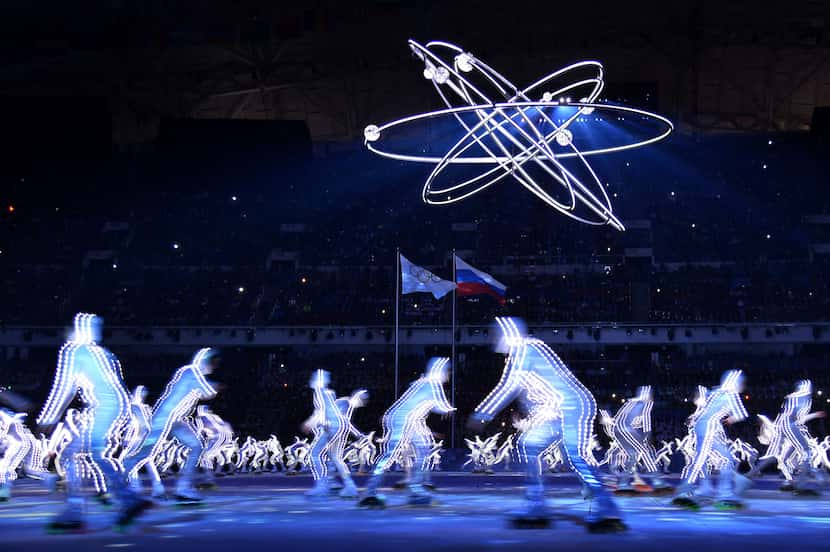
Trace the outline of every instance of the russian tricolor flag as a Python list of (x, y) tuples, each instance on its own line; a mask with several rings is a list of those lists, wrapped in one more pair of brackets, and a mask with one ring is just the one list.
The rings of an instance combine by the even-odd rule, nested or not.
[(497, 299), (500, 303), (504, 304), (506, 300), (506, 286), (498, 281), (490, 275), (473, 267), (457, 256), (454, 256), (456, 279), (456, 292), (458, 296), (489, 295)]

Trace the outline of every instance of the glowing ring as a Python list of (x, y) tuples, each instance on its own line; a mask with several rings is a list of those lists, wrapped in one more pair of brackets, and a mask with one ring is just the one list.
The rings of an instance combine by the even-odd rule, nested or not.
[[(641, 109), (598, 103), (598, 98), (604, 86), (604, 67), (597, 61), (583, 61), (564, 67), (537, 80), (524, 89), (520, 89), (491, 67), (455, 45), (443, 42), (428, 42), (425, 47), (410, 39), (409, 45), (414, 54), (425, 63), (424, 77), (430, 79), (447, 108), (403, 118), (378, 126), (369, 124), (364, 131), (366, 148), (381, 156), (397, 160), (435, 164), (423, 187), (422, 198), (428, 204), (452, 204), (467, 198), (508, 176), (514, 177), (519, 183), (554, 209), (578, 221), (596, 225), (609, 224), (622, 231), (625, 227), (613, 213), (609, 196), (585, 157), (637, 148), (662, 140), (673, 131), (673, 125), (667, 118)], [(598, 109), (620, 112), (658, 121), (664, 128), (652, 137), (626, 144), (580, 151), (574, 143), (573, 133), (567, 128), (574, 122)], [(403, 154), (381, 149), (375, 144), (387, 130), (405, 124), (448, 116), (454, 117), (466, 132), (442, 157)], [(442, 187), (436, 186), (436, 180), (445, 168), (455, 164), (486, 164), (494, 167), (462, 182)], [(558, 201), (539, 184), (522, 166), (528, 163), (545, 172), (568, 192), (569, 202)], [(575, 71), (588, 69), (593, 75), (544, 92), (541, 99), (532, 99), (530, 95)], [(577, 158), (591, 178), (587, 185), (566, 168), (559, 160)], [(562, 106), (576, 108), (574, 113), (558, 124), (542, 110)], [(502, 98), (496, 102), (463, 74), (478, 74)], [(564, 95), (585, 88), (590, 90), (578, 101), (574, 102)], [(597, 218), (588, 218), (574, 213), (578, 206), (588, 207)], [(451, 64), (446, 61), (434, 50), (447, 49), (455, 56)], [(487, 155), (465, 156), (465, 151), (476, 145)], [(475, 114), (478, 123), (472, 124), (464, 118), (464, 114)], [(543, 132), (531, 117), (552, 128)], [(570, 150), (560, 153), (553, 152), (554, 144)], [(460, 98), (463, 105), (455, 106), (450, 98)]]

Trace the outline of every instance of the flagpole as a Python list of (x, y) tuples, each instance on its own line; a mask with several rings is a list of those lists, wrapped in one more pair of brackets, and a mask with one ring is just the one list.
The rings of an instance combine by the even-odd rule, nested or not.
[(395, 331), (394, 335), (395, 351), (395, 372), (394, 395), (396, 401), (398, 397), (399, 381), (399, 311), (400, 289), (401, 266), (400, 265), (400, 249), (396, 247), (396, 285), (395, 308)]
[[(454, 285), (452, 291), (452, 306), (451, 351), (451, 403), (455, 408), (456, 402), (456, 344), (456, 289), (457, 285), (456, 268), (456, 254), (454, 248), (452, 252), (453, 281)], [(451, 416), (451, 436), (450, 443), (453, 450), (455, 447), (455, 435), (456, 417), (454, 411)]]

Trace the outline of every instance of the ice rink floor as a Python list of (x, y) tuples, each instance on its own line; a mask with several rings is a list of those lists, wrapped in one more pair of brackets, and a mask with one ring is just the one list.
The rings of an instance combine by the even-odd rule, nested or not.
[(0, 504), (0, 550), (50, 551), (127, 549), (131, 550), (176, 551), (219, 550), (228, 552), (380, 550), (401, 552), (448, 550), (606, 550), (610, 551), (651, 550), (711, 552), (722, 551), (792, 551), (830, 550), (830, 494), (805, 500), (777, 490), (777, 481), (767, 480), (748, 493), (745, 510), (725, 512), (708, 507), (694, 513), (671, 506), (669, 498), (644, 496), (618, 499), (630, 531), (620, 535), (596, 535), (587, 533), (580, 523), (590, 504), (580, 498), (576, 479), (569, 475), (553, 475), (548, 478), (548, 499), (556, 517), (551, 527), (543, 529), (513, 529), (505, 519), (505, 512), (521, 505), (521, 478), (516, 474), (479, 475), (443, 473), (436, 474), (436, 504), (430, 507), (407, 507), (405, 491), (388, 490), (389, 506), (384, 510), (363, 510), (355, 502), (337, 498), (311, 501), (302, 494), (311, 486), (311, 477), (276, 474), (232, 476), (218, 479), (218, 489), (206, 493), (205, 505), (184, 508), (172, 502), (160, 502), (124, 533), (115, 532), (110, 526), (116, 511), (88, 500), (88, 530), (81, 534), (49, 535), (43, 527), (62, 508), (62, 494), (48, 495), (36, 481), (18, 481), (12, 501)]

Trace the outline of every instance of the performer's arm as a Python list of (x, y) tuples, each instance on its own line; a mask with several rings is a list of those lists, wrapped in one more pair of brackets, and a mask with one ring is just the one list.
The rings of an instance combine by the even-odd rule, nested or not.
[(37, 420), (38, 426), (50, 426), (56, 424), (61, 418), (66, 409), (77, 394), (77, 384), (75, 380), (75, 363), (86, 360), (77, 357), (86, 353), (82, 350), (73, 349), (68, 355), (63, 349), (59, 355), (57, 371), (48, 397)]
[(445, 394), (444, 388), (440, 383), (432, 382), (431, 384), (433, 392), (433, 406), (432, 411), (439, 414), (448, 414), (456, 410), (449, 402)]
[(747, 418), (748, 414), (738, 393), (729, 393), (729, 407), (730, 415), (726, 422), (730, 425), (741, 421)]
[(653, 402), (647, 401), (643, 407), (642, 416), (642, 431), (647, 434), (650, 434), (652, 431), (651, 414), (653, 406)]
[(519, 384), (520, 383), (519, 372), (521, 368), (513, 358), (513, 355), (509, 355), (506, 361), (505, 368), (498, 384), (482, 402), (474, 409), (474, 417), (487, 421), (493, 419), (495, 415), (511, 402), (512, 402), (520, 389)]
[(817, 411), (806, 415), (799, 419), (797, 423), (804, 424), (814, 419), (823, 418), (827, 416), (825, 411)]

